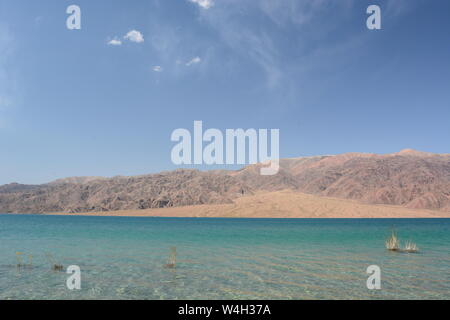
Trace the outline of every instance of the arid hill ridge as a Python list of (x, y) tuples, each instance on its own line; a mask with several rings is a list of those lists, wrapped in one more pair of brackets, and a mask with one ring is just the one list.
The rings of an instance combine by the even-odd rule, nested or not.
[(370, 204), (398, 205), (413, 209), (430, 209), (450, 211), (450, 155), (428, 153), (411, 150), (404, 150), (398, 153), (384, 155), (355, 153), (285, 159), (281, 160), (278, 174), (271, 176), (261, 176), (259, 172), (260, 164), (247, 166), (238, 171), (203, 171), (182, 169), (154, 174), (131, 177), (104, 178), (100, 177), (77, 177), (61, 179), (42, 185), (31, 185), (11, 184), (0, 186), (0, 212), (9, 213), (80, 212), (147, 209), (205, 204), (222, 204), (231, 203), (240, 197), (266, 191), (288, 190), (322, 196), (355, 200)]

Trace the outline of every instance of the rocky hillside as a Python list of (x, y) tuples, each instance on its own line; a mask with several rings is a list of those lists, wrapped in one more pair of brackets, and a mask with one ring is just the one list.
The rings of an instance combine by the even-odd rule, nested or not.
[(410, 150), (405, 150), (398, 153), (385, 155), (352, 153), (333, 156), (318, 156), (281, 160), (281, 167), (279, 173), (273, 176), (260, 176), (259, 171), (260, 165), (251, 165), (237, 171), (217, 171), (203, 172), (195, 170), (178, 170), (143, 176), (106, 178), (94, 177), (61, 179), (51, 183), (37, 186), (13, 184), (0, 186), (0, 212), (34, 213), (49, 212), (79, 212), (125, 210), (185, 206), (187, 205), (229, 203), (239, 197), (261, 191), (274, 191), (288, 189), (300, 192), (331, 197), (358, 200), (365, 203), (398, 205), (416, 209), (437, 209), (450, 211), (450, 155), (442, 155), (426, 153)]

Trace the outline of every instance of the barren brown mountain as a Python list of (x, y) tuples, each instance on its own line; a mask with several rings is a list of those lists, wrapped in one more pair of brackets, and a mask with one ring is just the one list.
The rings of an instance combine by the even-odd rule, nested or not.
[(260, 176), (259, 170), (260, 165), (251, 165), (237, 171), (216, 171), (178, 170), (142, 176), (105, 178), (95, 177), (61, 179), (47, 184), (37, 186), (14, 184), (0, 186), (0, 213), (86, 212), (174, 207), (204, 204), (228, 204), (240, 197), (268, 191), (290, 190), (294, 192), (307, 193), (327, 197), (349, 199), (369, 204), (398, 205), (413, 209), (436, 209), (450, 212), (450, 155), (431, 154), (412, 150), (405, 150), (398, 153), (385, 155), (353, 153), (331, 156), (317, 156), (281, 160), (279, 174), (272, 176)]

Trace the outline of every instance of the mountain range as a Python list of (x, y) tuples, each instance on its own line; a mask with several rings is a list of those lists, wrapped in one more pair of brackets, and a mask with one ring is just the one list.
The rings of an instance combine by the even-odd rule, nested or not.
[(238, 198), (286, 190), (290, 193), (283, 193), (283, 201), (289, 201), (288, 194), (308, 194), (321, 197), (346, 199), (365, 204), (374, 204), (402, 206), (409, 209), (428, 209), (450, 212), (450, 154), (434, 154), (407, 149), (397, 153), (381, 155), (377, 154), (353, 153), (285, 159), (280, 160), (280, 169), (277, 175), (269, 176), (261, 176), (259, 170), (262, 164), (248, 165), (240, 170), (232, 171), (221, 170), (203, 171), (184, 169), (139, 176), (106, 178), (102, 177), (76, 177), (60, 179), (43, 185), (26, 185), (14, 183), (0, 186), (0, 213), (40, 213), (63, 212), (71, 213), (92, 212), (106, 212), (120, 210), (135, 210), (213, 204), (230, 204), (236, 202)]

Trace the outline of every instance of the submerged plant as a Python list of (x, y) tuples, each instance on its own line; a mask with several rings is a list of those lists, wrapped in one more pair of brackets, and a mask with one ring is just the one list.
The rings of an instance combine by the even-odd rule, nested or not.
[(395, 231), (396, 230), (392, 230), (391, 236), (387, 239), (385, 243), (386, 247), (387, 250), (394, 251), (398, 251), (400, 248), (400, 240), (399, 240)]
[(16, 252), (17, 267), (21, 267), (23, 265), (22, 260), (22, 255), (21, 257), (22, 253), (20, 252)]
[(32, 255), (28, 255), (28, 264), (23, 263), (22, 256), (23, 253), (21, 252), (16, 252), (16, 256), (17, 264), (16, 263), (17, 268), (32, 268)]
[(176, 247), (171, 247), (170, 252), (169, 258), (166, 265), (163, 266), (166, 268), (175, 268), (176, 266)]
[(406, 243), (403, 251), (410, 253), (414, 253), (419, 251), (419, 249), (416, 244), (410, 241), (407, 241)]
[(47, 257), (51, 264), (51, 269), (54, 271), (62, 271), (64, 267), (63, 266), (63, 265), (56, 263), (55, 262), (52, 255), (50, 253), (46, 253)]
[(63, 265), (54, 264), (52, 267), (52, 270), (55, 271), (63, 271)]

